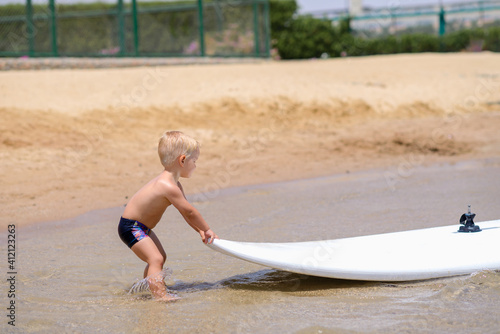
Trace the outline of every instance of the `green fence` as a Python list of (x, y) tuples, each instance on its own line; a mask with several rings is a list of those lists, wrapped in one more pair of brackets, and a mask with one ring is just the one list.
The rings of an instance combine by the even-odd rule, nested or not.
[(60, 56), (83, 57), (153, 57), (157, 56), (184, 57), (202, 57), (206, 56), (229, 57), (268, 57), (270, 53), (269, 0), (214, 0), (166, 1), (116, 0), (112, 3), (108, 2), (78, 3), (60, 3), (56, 0), (39, 0), (34, 3), (30, 0), (26, 0), (26, 4), (11, 4), (0, 6), (0, 56), (7, 57), (29, 56), (34, 57), (56, 57)]
[[(480, 1), (455, 3), (441, 6), (427, 5), (408, 7), (403, 7), (397, 6), (375, 9), (360, 15), (350, 17), (350, 23), (353, 30), (364, 37), (375, 37), (391, 35), (398, 35), (412, 33), (436, 34), (442, 36), (449, 32), (478, 27), (498, 26), (498, 22), (500, 22), (500, 0), (478, 0)], [(333, 22), (337, 22), (349, 16), (347, 13), (343, 15), (336, 15), (328, 18)]]

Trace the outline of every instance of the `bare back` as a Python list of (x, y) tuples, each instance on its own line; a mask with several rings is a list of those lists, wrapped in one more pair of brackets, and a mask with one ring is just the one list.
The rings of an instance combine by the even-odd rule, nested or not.
[(163, 171), (160, 175), (150, 181), (145, 185), (135, 194), (132, 197), (124, 210), (123, 217), (140, 222), (149, 228), (154, 228), (160, 220), (167, 207), (171, 204), (165, 195), (167, 186), (177, 185), (171, 176), (164, 172)]

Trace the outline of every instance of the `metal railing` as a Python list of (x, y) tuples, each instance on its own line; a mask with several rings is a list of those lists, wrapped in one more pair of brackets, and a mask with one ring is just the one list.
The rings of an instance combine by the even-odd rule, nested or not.
[[(393, 34), (408, 27), (426, 24), (431, 25), (434, 31), (441, 36), (447, 32), (453, 30), (454, 26), (458, 26), (457, 21), (463, 21), (468, 20), (480, 25), (487, 21), (485, 17), (489, 12), (491, 21), (492, 17), (500, 22), (500, 0), (481, 0), (476, 1), (447, 4), (442, 6), (438, 4), (432, 5), (408, 6), (403, 6), (406, 2), (395, 2), (397, 5), (379, 8), (365, 8), (364, 12), (360, 15), (350, 17), (352, 26), (356, 30), (373, 30), (377, 29), (383, 34)], [(326, 18), (334, 22), (338, 22), (344, 18), (349, 17), (349, 13), (345, 11), (325, 11), (321, 13), (315, 13), (314, 16)], [(465, 27), (457, 27), (455, 30), (463, 29)]]

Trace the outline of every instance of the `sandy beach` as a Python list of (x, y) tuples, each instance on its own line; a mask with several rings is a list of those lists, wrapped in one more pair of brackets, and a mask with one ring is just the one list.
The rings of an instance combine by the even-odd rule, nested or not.
[(4, 214), (2, 229), (13, 222), (20, 225), (72, 217), (91, 210), (124, 205), (141, 185), (161, 171), (156, 151), (158, 139), (164, 130), (177, 129), (196, 137), (203, 147), (195, 176), (182, 183), (189, 194), (203, 193), (213, 197), (223, 188), (345, 173), (373, 168), (391, 168), (401, 175), (418, 166), (500, 156), (500, 55), (491, 53), (443, 54), (399, 55), (301, 61), (265, 61), (247, 64), (188, 65), (106, 69), (72, 69), (8, 71), (0, 72), (0, 180), (1, 186), (0, 205)]

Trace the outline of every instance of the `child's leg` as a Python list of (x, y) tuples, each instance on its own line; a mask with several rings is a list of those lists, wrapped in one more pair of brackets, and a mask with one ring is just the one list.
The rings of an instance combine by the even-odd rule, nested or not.
[[(167, 256), (160, 241), (154, 232), (155, 231), (150, 230), (150, 234), (149, 235), (150, 237), (153, 241), (162, 255), (163, 256), (163, 260), (162, 269), (167, 257)], [(143, 277), (145, 278), (150, 275), (148, 274), (149, 268), (149, 264), (147, 264), (145, 268)]]
[[(150, 278), (148, 282), (153, 297), (157, 299), (159, 298), (163, 299), (167, 298), (166, 290), (161, 273), (165, 259), (152, 237), (148, 238), (146, 237), (135, 244), (131, 249), (139, 258), (147, 263), (147, 274)], [(163, 248), (161, 248), (163, 252), (164, 254)]]

